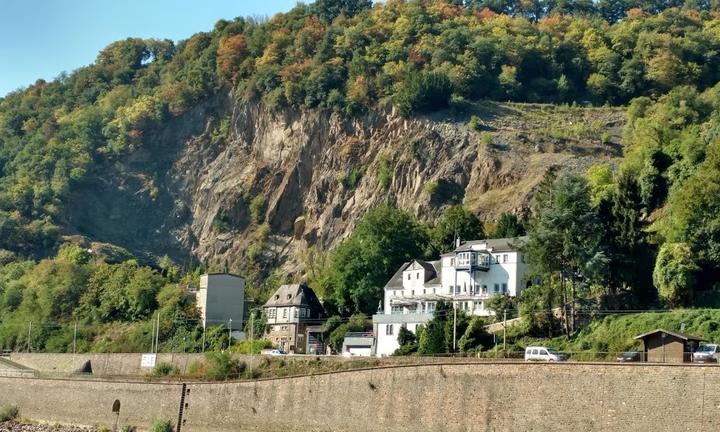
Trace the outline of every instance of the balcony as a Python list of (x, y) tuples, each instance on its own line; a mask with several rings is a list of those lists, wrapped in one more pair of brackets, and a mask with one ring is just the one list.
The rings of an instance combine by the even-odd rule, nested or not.
[(459, 271), (473, 271), (477, 270), (486, 272), (490, 270), (491, 256), (489, 253), (480, 251), (472, 251), (470, 252), (461, 252), (456, 255), (455, 262), (455, 268)]

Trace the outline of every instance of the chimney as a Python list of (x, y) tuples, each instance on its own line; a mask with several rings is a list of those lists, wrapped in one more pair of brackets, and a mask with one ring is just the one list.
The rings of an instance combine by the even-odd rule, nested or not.
[(457, 237), (456, 239), (456, 243), (455, 247), (458, 248), (459, 248), (461, 244), (461, 240), (460, 237)]

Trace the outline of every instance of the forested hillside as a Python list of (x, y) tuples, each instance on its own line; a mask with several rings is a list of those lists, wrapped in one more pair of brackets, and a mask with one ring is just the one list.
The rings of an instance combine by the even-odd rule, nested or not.
[[(461, 203), (490, 227), (509, 212), (526, 219), (538, 256), (535, 268), (547, 283), (529, 291), (523, 307), (533, 311), (583, 301), (607, 308), (655, 304), (690, 305), (709, 299), (720, 268), (720, 233), (717, 204), (720, 55), (720, 18), (715, 4), (604, 1), (598, 2), (492, 2), (433, 0), (372, 2), (361, 0), (319, 1), (264, 20), (244, 18), (218, 21), (214, 29), (182, 41), (129, 39), (110, 44), (92, 64), (47, 82), (41, 80), (0, 99), (0, 263), (5, 265), (0, 285), (2, 304), (23, 322), (37, 302), (31, 290), (52, 288), (31, 278), (34, 260), (55, 256), (61, 244), (71, 242), (93, 251), (92, 262), (77, 264), (92, 274), (95, 265), (122, 266), (123, 271), (152, 271), (127, 259), (165, 269), (228, 268), (250, 274), (252, 290), (261, 298), (275, 284), (291, 276), (311, 278), (341, 312), (370, 311), (377, 305), (379, 282), (391, 274), (363, 274), (367, 268), (391, 270), (397, 256), (378, 267), (371, 260), (352, 268), (353, 242), (351, 232), (369, 209), (383, 203), (403, 209), (408, 217), (430, 222), (410, 250), (436, 253), (430, 234), (448, 208)], [(550, 228), (569, 213), (561, 205), (581, 202), (564, 222), (583, 227), (564, 239)], [(161, 303), (155, 302), (138, 315), (104, 317), (107, 322), (146, 319)], [(98, 319), (68, 311), (49, 314), (48, 322)], [(533, 322), (537, 333), (552, 331), (553, 322)], [(113, 285), (84, 283), (83, 291)], [(175, 275), (152, 289), (177, 283)], [(75, 292), (72, 305), (88, 294)]]
[[(301, 6), (262, 23), (247, 18), (218, 22), (215, 29), (181, 42), (130, 39), (114, 43), (99, 54), (95, 63), (50, 82), (39, 81), (29, 88), (6, 96), (0, 105), (0, 192), (2, 231), (0, 248), (21, 253), (42, 253), (54, 245), (63, 226), (64, 208), (74, 187), (102, 176), (101, 163), (127, 163), (127, 157), (150, 150), (163, 126), (229, 85), (238, 97), (261, 97), (269, 107), (293, 106), (337, 110), (349, 115), (391, 100), (406, 116), (484, 98), (536, 102), (625, 103), (637, 96), (659, 96), (677, 85), (688, 84), (701, 90), (717, 82), (720, 74), (719, 20), (712, 13), (672, 9), (655, 16), (637, 9), (619, 23), (611, 24), (601, 17), (552, 15), (546, 17), (498, 15), (490, 10), (439, 1), (392, 2), (370, 9), (365, 1), (348, 1), (349, 9), (337, 11), (325, 3)], [(150, 194), (156, 193), (152, 179), (146, 179)], [(336, 16), (341, 11), (355, 16)]]

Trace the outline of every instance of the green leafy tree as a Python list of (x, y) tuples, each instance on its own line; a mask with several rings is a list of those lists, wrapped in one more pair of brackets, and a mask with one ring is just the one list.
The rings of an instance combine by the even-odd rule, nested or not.
[(516, 310), (515, 298), (510, 296), (506, 294), (498, 294), (490, 297), (487, 304), (488, 309), (492, 310), (495, 314), (496, 320), (502, 320), (504, 311), (508, 311), (511, 315), (513, 311)]
[(587, 180), (582, 177), (563, 173), (552, 182), (552, 189), (545, 191), (537, 196), (533, 217), (530, 222), (527, 252), (534, 270), (538, 274), (548, 277), (553, 274), (558, 275), (563, 293), (566, 297), (562, 303), (570, 305), (571, 315), (568, 319), (568, 331), (574, 331), (574, 312), (581, 281), (587, 281), (586, 265), (600, 252), (600, 232), (596, 213), (590, 202), (590, 190)]
[(408, 355), (415, 353), (418, 349), (418, 342), (417, 337), (414, 333), (409, 330), (405, 326), (401, 326), (398, 332), (398, 338), (397, 338), (399, 346), (393, 355), (399, 356)]
[(598, 164), (598, 165), (591, 166), (587, 173), (587, 177), (591, 190), (591, 203), (596, 206), (604, 199), (608, 199), (612, 193), (614, 185), (612, 168), (607, 164)]
[(333, 291), (332, 296), (341, 311), (373, 314), (382, 298), (382, 287), (402, 263), (423, 256), (428, 244), (427, 235), (418, 223), (406, 212), (384, 205), (370, 210), (356, 227), (351, 236), (338, 247), (332, 257), (332, 275)]
[(444, 214), (437, 224), (432, 230), (431, 234), (433, 247), (438, 253), (445, 253), (454, 249), (456, 239), (465, 240), (485, 239), (485, 234), (482, 222), (471, 212), (461, 205), (454, 205), (445, 210)]
[(485, 328), (486, 323), (484, 319), (477, 317), (473, 317), (470, 321), (465, 331), (458, 341), (458, 346), (461, 352), (480, 351), (491, 346), (494, 338), (489, 334)]
[(445, 352), (445, 335), (444, 322), (437, 320), (430, 320), (424, 325), (419, 333), (419, 339), (417, 352), (422, 355), (435, 354)]
[(653, 274), (653, 280), (658, 289), (661, 298), (667, 302), (670, 306), (686, 306), (692, 303), (696, 280), (696, 275), (699, 269), (694, 258), (689, 245), (680, 243), (666, 243), (660, 249)]
[(452, 85), (446, 74), (438, 73), (412, 72), (404, 82), (395, 97), (395, 102), (401, 115), (405, 116), (409, 116), (416, 113), (425, 113), (445, 108), (449, 106), (450, 98), (452, 91)]
[(313, 3), (313, 7), (316, 13), (325, 20), (329, 22), (341, 15), (351, 17), (372, 6), (372, 0), (317, 0)]
[(525, 233), (525, 229), (523, 224), (514, 213), (504, 212), (500, 216), (493, 232), (493, 238), (512, 238), (524, 235)]
[(56, 257), (60, 260), (65, 260), (74, 264), (78, 265), (82, 265), (86, 264), (90, 261), (91, 255), (89, 251), (77, 245), (71, 244), (66, 243), (61, 246)]
[(365, 314), (353, 314), (347, 322), (336, 327), (330, 332), (328, 340), (330, 345), (334, 352), (338, 353), (342, 352), (342, 349), (345, 337), (348, 332), (366, 332), (372, 330), (372, 323)]

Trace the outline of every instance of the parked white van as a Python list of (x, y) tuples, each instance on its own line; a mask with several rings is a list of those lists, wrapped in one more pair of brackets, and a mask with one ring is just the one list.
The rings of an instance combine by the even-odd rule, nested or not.
[(567, 361), (567, 356), (561, 354), (555, 350), (547, 347), (532, 346), (525, 349), (525, 353), (524, 357), (525, 361), (544, 361), (548, 362), (563, 361)]

